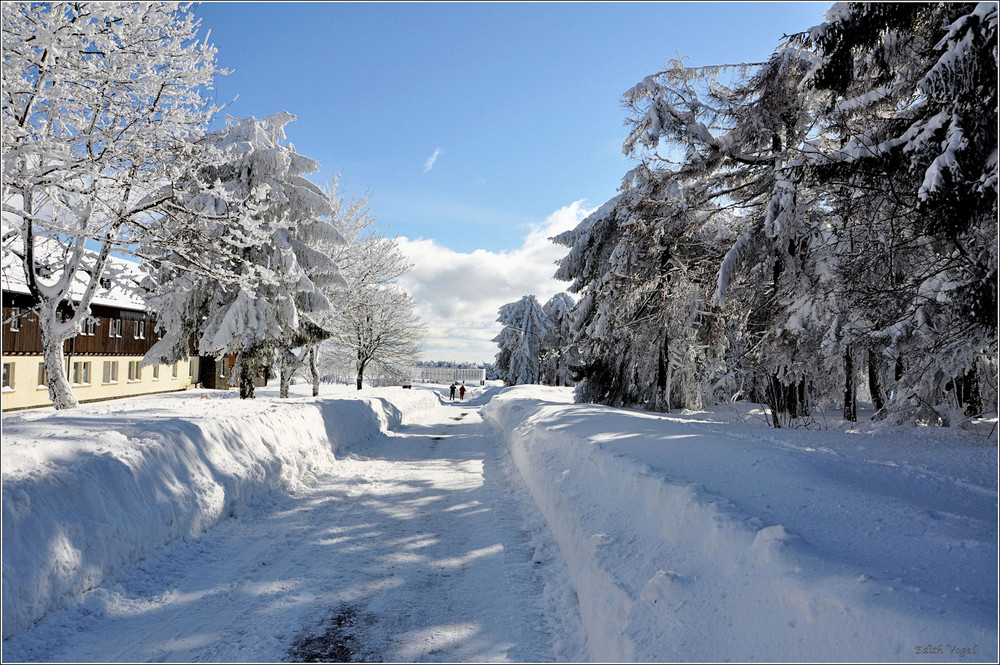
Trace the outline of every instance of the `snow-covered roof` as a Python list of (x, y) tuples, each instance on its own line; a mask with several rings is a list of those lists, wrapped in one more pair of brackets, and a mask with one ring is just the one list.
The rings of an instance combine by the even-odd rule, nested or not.
[[(139, 293), (138, 284), (146, 275), (139, 263), (112, 256), (109, 260), (105, 270), (103, 284), (99, 286), (92, 301), (92, 305), (107, 306), (144, 312), (147, 308)], [(4, 247), (0, 269), (0, 281), (3, 291), (24, 294), (30, 294), (20, 257), (10, 247)], [(82, 295), (87, 285), (85, 273), (78, 273), (70, 291), (74, 300), (78, 300)]]

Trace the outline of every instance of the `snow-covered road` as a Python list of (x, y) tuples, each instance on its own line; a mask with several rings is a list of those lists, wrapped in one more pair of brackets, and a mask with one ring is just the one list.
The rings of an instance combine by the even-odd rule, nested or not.
[(240, 400), (235, 393), (199, 391), (86, 405), (67, 413), (43, 409), (3, 415), (3, 661), (59, 662), (356, 660), (409, 662), (540, 661), (996, 662), (997, 462), (995, 418), (980, 432), (957, 428), (875, 427), (773, 430), (754, 418), (755, 404), (687, 414), (654, 414), (574, 403), (571, 389), (533, 386), (475, 388), (467, 403), (441, 402), (442, 386), (354, 390), (331, 386), (317, 399), (306, 388), (287, 400), (265, 391), (255, 400)]
[(477, 408), (486, 395), (473, 402), (446, 404), (387, 436), (339, 453), (338, 470), (292, 495), (277, 493), (237, 518), (227, 519), (197, 539), (177, 541), (91, 592), (81, 607), (49, 613), (37, 626), (4, 642), (4, 661), (232, 661), (331, 660), (456, 662), (586, 660), (575, 595), (559, 552), (509, 459), (508, 451), (481, 422)]

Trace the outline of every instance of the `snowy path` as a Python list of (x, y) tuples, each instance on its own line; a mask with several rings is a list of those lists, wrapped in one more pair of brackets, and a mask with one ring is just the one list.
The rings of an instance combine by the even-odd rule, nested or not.
[(478, 403), (443, 405), (421, 422), (404, 426), (388, 437), (358, 447), (338, 463), (338, 472), (294, 496), (275, 495), (270, 504), (225, 521), (195, 541), (179, 542), (90, 593), (82, 607), (52, 613), (32, 629), (4, 643), (4, 660), (64, 661), (225, 661), (336, 660), (437, 662), (585, 660), (577, 606), (562, 559), (507, 456), (478, 417)]

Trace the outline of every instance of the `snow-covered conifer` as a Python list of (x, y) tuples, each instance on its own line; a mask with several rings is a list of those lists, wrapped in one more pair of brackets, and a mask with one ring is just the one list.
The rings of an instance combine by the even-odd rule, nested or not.
[(816, 150), (809, 156), (820, 185), (829, 191), (828, 202), (838, 221), (841, 292), (853, 325), (871, 341), (867, 345), (873, 398), (898, 418), (920, 418), (944, 423), (983, 411), (985, 390), (995, 397), (996, 383), (985, 378), (996, 371), (997, 291), (997, 6), (992, 3), (923, 3), (909, 4), (847, 3), (828, 13), (826, 22), (803, 35), (802, 41), (818, 53), (810, 84), (835, 96), (823, 118), (837, 138), (837, 150)]
[(553, 325), (534, 295), (525, 295), (518, 301), (501, 306), (497, 321), (503, 325), (501, 332), (491, 340), (499, 344), (500, 350), (497, 356), (496, 367), (504, 376), (507, 385), (535, 384), (541, 380), (540, 365), (543, 340), (551, 331)]
[(261, 120), (254, 118), (230, 119), (227, 127), (209, 136), (215, 161), (201, 168), (196, 180), (204, 189), (191, 199), (191, 205), (217, 215), (212, 236), (227, 238), (234, 250), (216, 256), (213, 270), (227, 279), (179, 267), (176, 261), (154, 261), (148, 285), (151, 305), (156, 312), (164, 337), (147, 353), (146, 362), (168, 362), (186, 354), (186, 337), (194, 334), (197, 353), (219, 356), (235, 352), (238, 360), (230, 382), (239, 382), (242, 397), (253, 397), (253, 369), (276, 351), (295, 344), (331, 305), (326, 290), (343, 282), (335, 262), (324, 250), (344, 242), (331, 222), (333, 210), (324, 192), (301, 176), (319, 168), (316, 161), (298, 154), (285, 139), (284, 126), (295, 118), (286, 111)]
[[(818, 194), (804, 186), (797, 165), (802, 144), (814, 129), (814, 94), (799, 85), (811, 65), (810, 53), (784, 45), (762, 64), (693, 68), (675, 60), (667, 70), (648, 77), (624, 96), (634, 116), (625, 151), (644, 161), (632, 177), (638, 187), (655, 188), (664, 204), (675, 199), (663, 237), (669, 246), (678, 229), (714, 217), (723, 233), (716, 239), (729, 250), (716, 266), (717, 282), (711, 304), (720, 309), (728, 305), (748, 316), (727, 318), (746, 323), (740, 355), (728, 354), (728, 371), (742, 375), (750, 392), (770, 406), (776, 425), (781, 417), (795, 417), (805, 406), (800, 396), (818, 370), (819, 348), (800, 345), (776, 346), (772, 343), (795, 314), (787, 309), (809, 285), (809, 252), (816, 234)], [(682, 264), (665, 257), (662, 271)], [(700, 284), (704, 277), (691, 275), (691, 283)], [(665, 362), (678, 353), (667, 351), (663, 355)], [(696, 344), (684, 343), (685, 353)], [(683, 247), (675, 244), (672, 254)]]
[(869, 394), (876, 408), (910, 418), (923, 409), (927, 422), (955, 422), (948, 405), (972, 415), (983, 409), (983, 390), (995, 399), (996, 347), (997, 182), (996, 5), (987, 3), (844, 3), (829, 11), (826, 23), (792, 37), (763, 63), (690, 68), (678, 59), (625, 94), (631, 128), (623, 151), (640, 163), (624, 177), (620, 193), (574, 229), (553, 239), (569, 248), (555, 276), (571, 281), (570, 291), (577, 294), (575, 343), (581, 354), (580, 400), (666, 409), (732, 396), (766, 402), (775, 426), (808, 414), (813, 407), (843, 401), (845, 419), (855, 419), (860, 374), (867, 368)]
[(572, 342), (574, 324), (572, 310), (575, 302), (568, 293), (556, 293), (542, 308), (552, 324), (551, 331), (542, 339), (541, 364), (541, 383), (558, 386), (571, 385), (573, 381), (572, 368), (578, 365), (577, 354)]

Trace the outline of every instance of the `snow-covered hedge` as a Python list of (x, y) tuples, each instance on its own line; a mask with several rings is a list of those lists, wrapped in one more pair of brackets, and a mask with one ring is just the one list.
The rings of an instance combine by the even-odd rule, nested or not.
[[(968, 525), (982, 529), (959, 532), (914, 502), (938, 500), (920, 489), (921, 482), (941, 487), (946, 495), (962, 488), (944, 483), (944, 477), (850, 457), (764, 435), (731, 438), (713, 425), (572, 402), (569, 390), (524, 386), (501, 391), (482, 411), (484, 420), (497, 428), (558, 543), (576, 589), (591, 658), (597, 662), (646, 661), (919, 661), (921, 648), (933, 644), (937, 660), (988, 660), (996, 657), (995, 613), (991, 614), (989, 593), (970, 590), (976, 582), (995, 586), (995, 495), (966, 483), (976, 505)], [(913, 571), (910, 556), (929, 571)], [(843, 450), (864, 448), (855, 442)]]
[(438, 399), (429, 392), (397, 389), (367, 391), (359, 398), (348, 392), (342, 397), (240, 400), (233, 393), (188, 393), (87, 405), (71, 411), (40, 410), (3, 415), (2, 494), (2, 597), (4, 638), (26, 629), (49, 611), (73, 605), (109, 575), (175, 539), (196, 536), (226, 516), (239, 514), (247, 505), (276, 490), (291, 491), (313, 474), (333, 470), (337, 450), (362, 442), (405, 420), (409, 414), (433, 407)]

